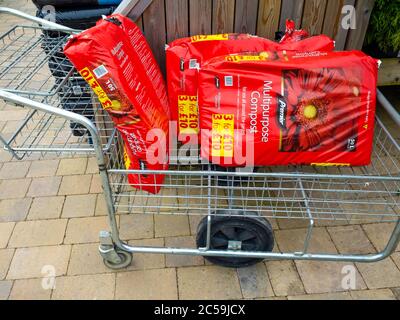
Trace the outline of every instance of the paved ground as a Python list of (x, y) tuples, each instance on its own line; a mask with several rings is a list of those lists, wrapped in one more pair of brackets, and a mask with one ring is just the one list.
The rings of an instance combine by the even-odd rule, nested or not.
[[(368, 265), (360, 264), (301, 262), (266, 262), (250, 268), (238, 270), (224, 269), (210, 265), (201, 258), (146, 255), (135, 255), (133, 266), (122, 272), (112, 272), (104, 267), (97, 251), (98, 231), (108, 229), (104, 204), (94, 159), (81, 158), (14, 161), (2, 150), (0, 154), (0, 299), (263, 299), (400, 299), (400, 251), (385, 261)], [(193, 244), (197, 220), (185, 217), (119, 216), (123, 238), (134, 244), (157, 246), (184, 246)], [(348, 252), (356, 247), (364, 252), (375, 252), (382, 248), (389, 232), (393, 229), (393, 224), (368, 224), (362, 225), (317, 227), (311, 250), (335, 252)], [(299, 225), (281, 223), (274, 227), (279, 250), (292, 250), (293, 240), (306, 233)], [(0, 111), (0, 127), (5, 132), (10, 131), (22, 114), (2, 105)], [(0, 5), (7, 5), (32, 13), (33, 7), (28, 0), (2, 0)], [(356, 290), (350, 291), (343, 286), (344, 276), (353, 270), (356, 276)], [(2, 32), (16, 20), (14, 18), (1, 19), (0, 28)], [(52, 276), (56, 277), (54, 286)]]

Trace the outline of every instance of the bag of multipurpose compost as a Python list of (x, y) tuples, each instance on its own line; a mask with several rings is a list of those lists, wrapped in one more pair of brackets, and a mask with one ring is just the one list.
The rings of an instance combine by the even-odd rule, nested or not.
[(282, 50), (295, 51), (330, 51), (334, 50), (334, 41), (328, 37), (323, 35), (311, 38), (298, 42), (289, 42), (282, 44), (262, 38), (245, 34), (221, 34), (219, 35), (201, 35), (188, 38), (179, 39), (168, 45), (166, 50), (168, 90), (171, 113), (171, 119), (177, 122), (179, 140), (185, 142), (191, 141), (197, 144), (197, 137), (199, 133), (197, 95), (198, 86), (197, 77), (197, 70), (206, 61), (215, 57), (236, 53), (265, 51), (271, 55), (276, 51)]
[[(169, 126), (168, 103), (166, 97), (162, 100), (162, 92), (166, 90), (161, 74), (144, 37), (137, 26), (128, 19), (120, 15), (112, 15), (98, 22), (96, 26), (72, 37), (64, 49), (65, 54), (71, 61), (96, 94), (103, 107), (110, 115), (125, 144), (124, 150), (126, 170), (155, 170), (159, 171), (168, 169), (167, 150), (166, 146)], [(159, 193), (164, 179), (164, 175), (129, 174), (127, 179), (133, 187), (152, 193)], [(153, 149), (158, 145), (158, 149)]]
[(200, 126), (202, 133), (201, 157), (221, 166), (259, 166), (282, 165), (361, 166), (370, 164), (373, 143), (378, 61), (358, 51), (349, 52), (329, 52), (297, 53), (281, 52), (272, 57), (263, 53), (230, 55), (213, 59), (203, 65), (199, 73), (199, 92)]

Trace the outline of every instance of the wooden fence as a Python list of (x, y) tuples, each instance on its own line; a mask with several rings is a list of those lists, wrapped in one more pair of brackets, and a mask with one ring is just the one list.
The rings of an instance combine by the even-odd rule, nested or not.
[[(296, 21), (297, 26), (306, 29), (313, 35), (323, 33), (335, 39), (337, 50), (350, 49), (361, 49), (364, 39), (375, 0), (125, 0), (118, 9), (130, 17), (140, 25), (148, 40), (162, 68), (165, 69), (165, 44), (170, 42), (177, 38), (200, 34), (223, 33), (229, 33), (234, 32), (256, 34), (267, 38), (274, 39), (276, 31), (284, 31), (286, 19), (290, 18)], [(343, 17), (342, 8), (346, 5), (351, 5), (355, 7), (356, 19), (356, 29), (344, 29), (341, 22)]]

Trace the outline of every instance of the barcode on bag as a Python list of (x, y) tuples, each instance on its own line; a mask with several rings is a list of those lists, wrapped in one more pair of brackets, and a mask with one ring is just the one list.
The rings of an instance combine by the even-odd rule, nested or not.
[(189, 69), (196, 69), (200, 66), (199, 65), (197, 61), (197, 59), (191, 59), (189, 62)]
[(107, 74), (108, 74), (108, 70), (106, 69), (104, 65), (102, 65), (100, 66), (94, 70), (93, 71), (97, 79), (101, 79), (103, 77)]
[(228, 87), (232, 87), (233, 85), (233, 76), (225, 76), (225, 86)]

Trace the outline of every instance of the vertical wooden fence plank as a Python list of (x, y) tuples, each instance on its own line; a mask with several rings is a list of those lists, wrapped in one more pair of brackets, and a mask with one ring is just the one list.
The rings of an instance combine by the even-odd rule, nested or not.
[(279, 28), (279, 21), (281, 10), (281, 0), (260, 0), (259, 9), (257, 32), (258, 35), (272, 40), (275, 38), (275, 33)]
[(166, 0), (166, 13), (167, 35), (167, 42), (169, 43), (178, 38), (187, 37), (189, 33), (188, 10), (188, 0)]
[(212, 34), (212, 0), (190, 0), (189, 4), (190, 10), (190, 35), (208, 34)]
[(349, 50), (357, 49), (358, 50), (362, 49), (362, 48), (369, 23), (370, 17), (376, 0), (357, 0), (356, 5), (356, 29), (351, 29), (349, 32), (346, 45), (346, 49)]
[(213, 16), (212, 31), (214, 34), (229, 33), (234, 33), (234, 26), (235, 4), (235, 0), (213, 0)]
[(165, 5), (164, 0), (153, 0), (152, 4), (147, 8), (143, 15), (143, 20), (144, 32), (148, 41), (159, 64), (162, 71), (165, 73), (165, 49), (166, 39), (165, 16)]
[(332, 38), (336, 36), (340, 22), (341, 12), (344, 4), (344, 0), (338, 0), (334, 1), (328, 1), (326, 11), (323, 27), (323, 34), (324, 34)]
[(281, 31), (285, 31), (286, 27), (286, 21), (287, 19), (291, 19), (295, 21), (297, 27), (301, 26), (304, 4), (304, 0), (282, 0), (281, 18), (280, 19), (279, 30)]
[(325, 14), (327, 4), (327, 0), (306, 0), (305, 3), (302, 24), (302, 28), (308, 31), (312, 35), (317, 35), (321, 33), (323, 25)]
[(342, 27), (342, 21), (343, 17), (342, 11), (343, 7), (347, 5), (354, 6), (356, 0), (344, 0), (330, 1), (328, 0), (327, 8), (325, 18), (323, 29), (323, 33), (329, 36), (335, 40), (336, 44), (336, 50), (344, 50), (349, 30)]
[(256, 29), (258, 10), (258, 6), (259, 0), (236, 0), (235, 26), (235, 33), (245, 33), (254, 34), (256, 33)]

